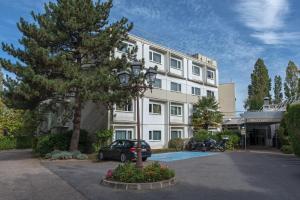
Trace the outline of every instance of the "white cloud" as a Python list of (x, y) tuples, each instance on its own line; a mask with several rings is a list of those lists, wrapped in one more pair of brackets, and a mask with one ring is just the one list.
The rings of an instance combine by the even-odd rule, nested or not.
[(290, 6), (288, 0), (240, 0), (235, 7), (235, 9), (239, 15), (241, 20), (246, 26), (255, 31), (251, 36), (260, 40), (265, 44), (270, 44), (274, 45), (281, 44), (289, 44), (296, 40), (300, 40), (300, 32), (285, 32), (281, 30), (287, 28), (286, 19), (290, 10)]

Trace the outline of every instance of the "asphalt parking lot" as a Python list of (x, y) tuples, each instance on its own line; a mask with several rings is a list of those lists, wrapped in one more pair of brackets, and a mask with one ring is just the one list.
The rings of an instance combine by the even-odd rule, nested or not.
[(163, 189), (148, 191), (125, 191), (108, 188), (100, 185), (99, 183), (101, 179), (105, 174), (107, 170), (115, 167), (120, 163), (111, 161), (102, 162), (80, 161), (40, 161), (31, 157), (29, 151), (13, 151), (9, 152), (0, 152), (0, 199), (6, 200), (15, 199), (36, 199), (40, 200), (59, 199), (83, 199), (93, 200), (118, 199), (126, 200), (143, 199), (147, 200), (168, 199), (206, 199), (210, 200), (217, 199), (223, 200), (225, 199), (232, 200), (236, 199), (251, 200), (269, 199), (280, 200), (300, 200), (300, 159), (295, 156), (269, 153), (255, 152), (243, 152), (221, 153), (212, 156), (196, 157), (188, 159), (166, 162), (167, 165), (175, 170), (178, 182), (175, 186)]

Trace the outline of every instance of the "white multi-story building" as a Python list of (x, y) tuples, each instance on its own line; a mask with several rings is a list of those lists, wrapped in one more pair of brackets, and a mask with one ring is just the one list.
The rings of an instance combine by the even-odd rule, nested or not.
[[(157, 66), (158, 70), (157, 78), (152, 91), (148, 90), (140, 100), (140, 119), (141, 137), (150, 144), (153, 149), (167, 147), (169, 140), (173, 138), (188, 138), (192, 136), (191, 116), (193, 109), (193, 104), (197, 102), (200, 97), (213, 95), (218, 99), (218, 71), (216, 61), (199, 54), (191, 56), (163, 46), (133, 35), (129, 35), (129, 41), (124, 42), (127, 44), (123, 49), (116, 49), (115, 56), (121, 56), (129, 48), (137, 47), (137, 59), (143, 59), (145, 63), (145, 68)], [(112, 128), (114, 131), (113, 140), (118, 139), (136, 139), (136, 126), (137, 122), (135, 101), (131, 101), (125, 106), (114, 106), (113, 112), (108, 111), (103, 105), (90, 102), (86, 102), (85, 106), (82, 111), (81, 128), (93, 133), (101, 129)], [(46, 121), (42, 128), (45, 132), (50, 131), (57, 132), (56, 127), (61, 128), (55, 117), (50, 116), (48, 121)], [(62, 128), (67, 129), (72, 129), (72, 123), (71, 121)]]
[[(191, 118), (193, 108), (193, 104), (197, 102), (199, 97), (213, 95), (218, 98), (218, 71), (216, 61), (198, 54), (192, 56), (184, 54), (175, 50), (156, 44), (152, 42), (136, 36), (130, 35), (130, 40), (126, 42), (126, 47), (121, 50), (116, 50), (115, 55), (120, 56), (129, 48), (137, 47), (137, 59), (144, 59), (145, 64), (145, 68), (157, 66), (158, 70), (157, 78), (152, 93), (148, 90), (140, 101), (140, 109), (141, 137), (150, 144), (152, 148), (162, 148), (167, 146), (170, 139), (179, 137), (182, 138), (187, 138), (192, 135)], [(108, 116), (108, 120), (109, 127), (113, 128), (114, 132), (113, 139), (136, 139), (136, 106), (133, 101), (125, 106), (115, 106), (112, 116)]]

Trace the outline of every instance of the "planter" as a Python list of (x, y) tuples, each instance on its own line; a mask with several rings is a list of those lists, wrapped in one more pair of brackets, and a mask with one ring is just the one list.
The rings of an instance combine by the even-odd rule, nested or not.
[(172, 178), (168, 180), (165, 180), (157, 182), (141, 183), (127, 183), (109, 180), (105, 179), (105, 178), (101, 180), (100, 184), (106, 186), (116, 189), (129, 190), (146, 190), (159, 189), (169, 187), (173, 185), (175, 185), (176, 181), (175, 177)]

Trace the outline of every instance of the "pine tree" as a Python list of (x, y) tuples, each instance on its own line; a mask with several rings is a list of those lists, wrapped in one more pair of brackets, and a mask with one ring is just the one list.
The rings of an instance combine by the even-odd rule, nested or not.
[(274, 103), (277, 104), (281, 103), (282, 101), (283, 96), (282, 89), (282, 81), (281, 76), (277, 75), (279, 76), (276, 75), (274, 79)]
[(299, 79), (298, 74), (298, 69), (294, 62), (293, 61), (289, 61), (288, 65), (286, 69), (286, 76), (284, 86), (284, 92), (287, 99), (288, 99), (296, 95), (297, 95), (298, 91), (298, 83)]
[(0, 58), (0, 62), (3, 68), (15, 74), (18, 79), (7, 79), (4, 83), (7, 89), (4, 92), (5, 98), (10, 106), (29, 109), (35, 109), (45, 100), (54, 99), (64, 100), (71, 96), (75, 99), (72, 106), (73, 116), (73, 133), (70, 145), (70, 151), (77, 150), (80, 132), (81, 110), (87, 100), (92, 100), (96, 102), (102, 102), (110, 104), (115, 101), (120, 101), (128, 96), (128, 92), (121, 89), (117, 79), (112, 71), (125, 69), (129, 64), (125, 56), (121, 58), (115, 58), (113, 54), (114, 50), (122, 45), (122, 41), (128, 39), (128, 33), (132, 26), (125, 17), (113, 23), (109, 24), (109, 14), (112, 7), (112, 1), (103, 2), (90, 0), (57, 0), (57, 3), (50, 2), (44, 5), (44, 13), (40, 14), (32, 13), (33, 23), (28, 22), (21, 18), (18, 27), (23, 36), (20, 40), (21, 48), (17, 48), (12, 45), (2, 43), (2, 50), (20, 60), (14, 63), (4, 58)]
[(208, 130), (209, 126), (215, 127), (219, 125), (222, 121), (222, 117), (223, 117), (222, 113), (218, 110), (219, 108), (218, 104), (215, 99), (214, 97), (201, 97), (203, 98), (199, 99), (197, 103), (193, 105), (194, 113), (193, 111), (192, 122), (195, 131), (196, 130), (203, 129)]
[[(3, 90), (3, 74), (1, 70), (1, 67), (0, 70), (0, 92), (4, 91)], [(1, 94), (0, 93), (0, 95), (1, 95)]]
[(248, 87), (248, 97), (245, 103), (245, 107), (249, 110), (258, 110), (263, 106), (264, 98), (265, 97), (271, 97), (270, 93), (271, 87), (271, 79), (270, 79), (268, 74), (268, 70), (264, 63), (263, 59), (259, 58), (256, 62), (254, 68), (254, 69), (251, 75), (251, 83)]

